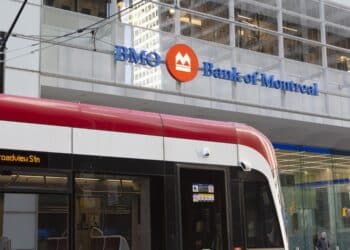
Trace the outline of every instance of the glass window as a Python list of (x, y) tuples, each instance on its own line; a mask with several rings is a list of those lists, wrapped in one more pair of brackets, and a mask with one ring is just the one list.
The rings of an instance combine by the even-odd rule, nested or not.
[(340, 70), (346, 71), (350, 71), (350, 53), (347, 53), (345, 52), (332, 49), (327, 49), (328, 65), (328, 67)]
[(257, 176), (253, 180), (251, 175), (248, 179), (244, 181), (244, 209), (246, 217), (245, 226), (246, 224), (246, 230), (247, 248), (264, 248), (283, 247), (283, 243), (278, 220), (276, 213), (275, 206), (273, 201), (268, 183), (262, 175), (254, 171), (248, 174)]
[(66, 10), (75, 11), (76, 8), (75, 3), (77, 1), (73, 0), (44, 0), (44, 4), (50, 6), (57, 7), (55, 8), (60, 8)]
[(226, 204), (225, 185), (225, 178), (224, 171), (206, 170), (182, 169), (180, 171), (182, 218), (183, 250), (202, 250), (206, 249), (215, 250), (221, 250), (228, 249), (227, 244)]
[(255, 51), (269, 54), (274, 55), (278, 55), (278, 37), (265, 32), (260, 31), (241, 27), (237, 25), (236, 28), (236, 46), (240, 48), (247, 49)]
[(332, 192), (333, 188), (332, 181), (333, 177), (332, 170), (332, 161), (331, 154), (312, 152), (316, 150), (311, 148), (311, 152), (279, 150), (276, 151), (280, 172), (281, 181), (283, 188), (283, 193), (285, 201), (288, 226), (288, 236), (291, 244), (290, 247), (294, 249), (298, 247), (300, 249), (315, 249), (319, 237), (322, 232), (326, 232), (331, 243), (331, 246), (335, 246), (334, 242), (335, 238), (331, 228), (335, 228), (333, 217), (334, 212), (332, 208), (334, 203)]
[(283, 32), (291, 35), (301, 37), (307, 39), (318, 41), (320, 41), (320, 23), (319, 23), (302, 18), (301, 17), (284, 14), (283, 15)]
[(291, 11), (301, 14), (317, 18), (321, 17), (320, 16), (319, 9), (320, 11), (319, 5), (319, 1), (315, 0), (282, 0), (282, 8)]
[(287, 219), (287, 229), (289, 241), (290, 245), (289, 244), (290, 249), (295, 249), (298, 247), (303, 250), (303, 222), (302, 215), (303, 217), (302, 209), (303, 205), (302, 200), (302, 190), (297, 186), (301, 181), (301, 153), (298, 151), (291, 151), (276, 149), (276, 154), (278, 162), (279, 171), (284, 200), (285, 208), (285, 212)]
[(32, 190), (34, 189), (44, 191), (53, 191), (57, 192), (62, 191), (67, 191), (68, 177), (64, 175), (58, 174), (45, 174), (32, 172), (32, 173), (17, 171), (2, 171), (0, 178), (0, 189), (15, 190), (19, 189), (22, 190)]
[(181, 12), (180, 16), (181, 28), (181, 33), (182, 35), (214, 42), (225, 44), (229, 44), (230, 40), (229, 39), (229, 29), (230, 25), (227, 23), (218, 21), (211, 19), (201, 17), (184, 12)]
[(350, 49), (350, 30), (342, 28), (338, 28), (328, 25), (326, 25), (326, 32), (327, 38), (326, 36), (327, 42), (327, 44), (348, 49)]
[(317, 240), (320, 236), (321, 232), (327, 232), (331, 245), (335, 239), (331, 236), (331, 222), (332, 224), (330, 205), (335, 201), (330, 201), (331, 197), (330, 193), (334, 189), (331, 183), (332, 177), (332, 161), (330, 155), (314, 153), (303, 152), (302, 157), (302, 178), (299, 186), (302, 190), (303, 205), (304, 233), (306, 249), (312, 249), (316, 246)]
[(346, 155), (333, 155), (334, 169), (334, 178), (335, 204), (335, 217), (337, 228), (336, 236), (339, 249), (346, 249), (350, 244), (349, 231), (350, 233), (350, 211), (347, 209), (350, 209), (350, 170), (349, 166), (350, 162), (350, 156)]
[(304, 43), (300, 41), (285, 38), (284, 41), (284, 45), (285, 57), (287, 58), (296, 60), (309, 63), (321, 65), (322, 58), (321, 57), (321, 47)]
[(248, 2), (248, 1), (252, 3), (258, 3), (258, 4), (260, 3), (270, 5), (275, 6), (277, 5), (276, 0), (235, 0), (235, 4), (242, 2)]
[(350, 26), (349, 12), (350, 12), (349, 10), (343, 9), (342, 8), (329, 5), (325, 5), (325, 19), (330, 22), (348, 27)]
[(68, 243), (69, 227), (68, 218), (69, 200), (67, 195), (51, 194), (42, 194), (0, 193), (0, 239), (3, 249), (28, 249), (49, 250), (53, 249), (62, 250), (68, 249)]
[(106, 17), (107, 1), (103, 0), (79, 0), (78, 3), (78, 12), (80, 12), (84, 14), (96, 16), (104, 18)]
[(206, 1), (200, 0), (180, 0), (180, 6), (186, 8), (200, 12), (217, 16), (224, 18), (228, 18), (229, 17), (228, 4), (228, 0), (215, 0), (217, 1), (209, 0), (204, 0)]
[[(76, 201), (75, 202), (75, 229), (76, 235), (75, 244), (77, 249), (92, 250), (100, 249), (103, 245), (105, 250), (120, 249), (128, 249), (147, 250), (160, 249), (162, 238), (159, 236), (161, 229), (153, 230), (151, 224), (156, 227), (161, 225), (161, 218), (157, 217), (151, 218), (151, 209), (161, 207), (161, 197), (160, 192), (161, 188), (158, 187), (158, 193), (151, 194), (150, 190), (151, 186), (151, 182), (149, 178), (143, 177), (133, 177), (119, 176), (99, 175), (81, 174), (75, 178)], [(158, 196), (158, 200), (153, 198)], [(157, 240), (152, 242), (152, 238)], [(153, 218), (153, 223), (150, 222)]]
[[(127, 23), (136, 26), (149, 29), (158, 30), (169, 32), (174, 32), (174, 23), (175, 9), (170, 8), (161, 6), (157, 4), (147, 3), (142, 5), (134, 7), (131, 12), (121, 14), (119, 18), (121, 22)], [(141, 41), (144, 42), (146, 41), (147, 37), (141, 37)], [(127, 7), (123, 5), (118, 11), (121, 11)], [(147, 30), (144, 30), (143, 33), (147, 34)], [(158, 44), (159, 42), (159, 33), (158, 35)]]
[(273, 30), (277, 30), (277, 11), (275, 10), (265, 8), (247, 2), (241, 1), (237, 3), (235, 3), (235, 20), (244, 23), (254, 26)]

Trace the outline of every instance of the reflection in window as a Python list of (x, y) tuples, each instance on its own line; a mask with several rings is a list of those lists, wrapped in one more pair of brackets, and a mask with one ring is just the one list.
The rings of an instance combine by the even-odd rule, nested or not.
[[(120, 20), (121, 21), (132, 25), (149, 29), (166, 31), (169, 32), (174, 32), (174, 18), (175, 10), (173, 9), (161, 6), (151, 3), (147, 3), (142, 5), (134, 7), (129, 13), (121, 15)], [(118, 10), (121, 11), (127, 7), (123, 5), (124, 6)]]
[(202, 250), (206, 249), (217, 250), (222, 250), (227, 249), (227, 237), (225, 189), (225, 176), (223, 171), (208, 170), (180, 169), (181, 193), (181, 200), (182, 210), (181, 208), (182, 222), (183, 248), (185, 250)]
[(334, 218), (332, 215), (331, 203), (333, 207), (334, 202), (332, 193), (333, 189), (332, 181), (333, 177), (332, 168), (332, 156), (326, 153), (313, 153), (301, 151), (277, 150), (276, 153), (278, 162), (286, 208), (287, 219), (289, 231), (288, 235), (291, 245), (291, 249), (298, 247), (301, 249), (314, 249), (316, 242), (320, 232), (325, 231), (330, 237), (331, 245), (335, 246), (331, 231)]
[(280, 229), (270, 189), (268, 183), (261, 174), (254, 172), (258, 177), (254, 180), (247, 180), (244, 184), (244, 199), (246, 218), (246, 227), (247, 248), (265, 248), (282, 247), (283, 245)]
[(235, 20), (244, 23), (254, 26), (273, 30), (277, 30), (277, 20), (276, 16), (277, 14), (275, 10), (273, 10), (254, 5), (249, 3), (243, 2), (239, 2), (235, 4)]
[[(44, 4), (50, 6), (63, 9), (65, 10), (76, 11), (80, 12), (84, 14), (96, 16), (104, 18), (106, 17), (107, 1), (103, 0), (44, 0)], [(77, 8), (78, 5), (78, 10)]]
[(328, 44), (343, 48), (350, 49), (350, 30), (345, 29), (341, 28), (337, 28), (332, 26), (327, 25), (326, 27), (327, 43)]
[(53, 175), (34, 173), (27, 173), (29, 172), (24, 173), (15, 171), (4, 171), (0, 176), (0, 187), (10, 189), (14, 189), (18, 188), (30, 190), (34, 188), (43, 190), (48, 191), (48, 190), (63, 191), (67, 191), (67, 186), (68, 180), (67, 176), (61, 175)]
[(228, 7), (228, 1), (226, 0), (206, 0), (204, 1), (200, 0), (180, 0), (180, 6), (186, 8), (200, 12), (204, 12), (204, 13), (213, 15), (225, 18), (228, 18), (229, 14)]
[(80, 12), (84, 14), (96, 16), (104, 18), (106, 17), (106, 4), (107, 4), (105, 0), (80, 0), (78, 5), (79, 7), (78, 12)]
[(292, 35), (300, 37), (307, 39), (318, 41), (320, 41), (320, 24), (303, 18), (289, 15), (285, 14), (283, 14), (283, 32)]
[[(251, 0), (259, 3), (267, 4), (270, 5), (275, 6), (277, 5), (276, 0)], [(236, 0), (239, 1), (243, 1), (243, 2), (247, 0)]]
[(348, 27), (350, 26), (349, 11), (345, 9), (341, 9), (341, 8), (328, 5), (325, 5), (325, 17), (326, 21), (332, 22), (338, 24)]
[(327, 49), (328, 65), (328, 67), (340, 70), (346, 71), (350, 71), (350, 53), (346, 53), (344, 52), (331, 49)]
[(350, 231), (350, 216), (344, 216), (341, 211), (344, 209), (350, 208), (350, 198), (349, 191), (350, 171), (349, 167), (350, 161), (350, 156), (346, 155), (337, 155), (333, 157), (334, 165), (334, 179), (336, 180), (336, 184), (334, 189), (335, 193), (336, 216), (337, 234), (338, 244), (340, 249), (344, 249), (350, 245), (350, 241), (348, 232)]
[(32, 194), (10, 193), (0, 193), (0, 238), (3, 249), (27, 249), (50, 250), (68, 250), (68, 237), (69, 233), (68, 220), (68, 212), (69, 204), (67, 195), (49, 194)]
[(181, 34), (187, 36), (214, 42), (225, 44), (229, 44), (229, 23), (221, 22), (206, 18), (198, 17), (200, 16), (193, 15), (183, 12), (182, 12), (180, 17), (181, 27)]
[(267, 33), (259, 31), (236, 26), (236, 46), (240, 48), (247, 49), (255, 51), (269, 54), (274, 55), (278, 55), (278, 39), (277, 37)]
[(69, 217), (68, 214), (69, 208), (68, 195), (39, 194), (38, 207), (38, 250), (67, 250), (69, 241), (68, 238), (69, 234), (68, 225), (68, 221)]
[[(144, 250), (151, 250), (151, 217), (150, 182), (149, 178), (97, 175), (89, 175), (85, 174), (75, 178), (76, 198), (75, 206), (76, 244), (76, 249), (93, 250), (100, 250), (102, 245), (107, 250), (112, 250), (116, 249), (125, 250), (133, 249)], [(161, 224), (158, 217), (154, 219), (158, 219), (153, 223)], [(160, 206), (157, 202), (161, 201), (160, 196), (155, 205)], [(162, 241), (158, 235), (158, 242)]]
[(44, 0), (44, 4), (50, 6), (51, 6), (58, 8), (62, 8), (60, 9), (75, 11), (76, 7), (75, 6), (75, 0)]
[(317, 0), (282, 0), (282, 8), (287, 10), (295, 12), (299, 14), (302, 14), (313, 17), (318, 18), (320, 17), (319, 8), (319, 1)]
[(284, 47), (285, 57), (287, 58), (296, 60), (309, 63), (321, 65), (321, 48), (317, 46), (311, 45), (295, 40), (285, 38), (284, 41)]

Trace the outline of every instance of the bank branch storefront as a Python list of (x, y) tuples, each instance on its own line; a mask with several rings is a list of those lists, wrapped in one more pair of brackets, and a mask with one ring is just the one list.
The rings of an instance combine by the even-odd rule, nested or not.
[[(44, 0), (29, 1), (15, 37), (9, 39), (5, 72), (5, 94), (11, 94), (61, 100), (213, 120), (245, 123), (264, 133), (275, 145), (285, 205), (285, 218), (291, 250), (312, 250), (321, 232), (327, 233), (332, 250), (349, 250), (350, 166), (350, 83), (349, 9), (326, 0), (175, 0), (144, 1)], [(8, 228), (21, 235), (31, 227), (42, 228), (33, 238), (47, 239), (37, 244), (39, 248), (68, 246), (72, 249), (89, 249), (83, 239), (91, 238), (86, 227), (102, 221), (111, 235), (127, 235), (126, 240), (134, 246), (149, 246), (149, 228), (160, 234), (164, 231), (152, 226), (158, 222), (143, 221), (139, 214), (140, 208), (147, 208), (145, 214), (150, 213), (150, 206), (156, 212), (160, 170), (149, 165), (128, 163), (128, 168), (121, 164), (117, 174), (110, 170), (114, 162), (93, 158), (81, 158), (82, 165), (64, 155), (51, 154), (42, 156), (40, 152), (49, 152), (46, 148), (39, 152), (28, 152), (27, 148), (24, 155), (8, 152), (0, 152), (0, 160), (4, 170), (0, 184), (4, 191), (0, 199), (5, 204), (2, 219)], [(0, 23), (7, 23), (19, 9), (17, 1), (3, 0), (8, 11)], [(120, 215), (130, 212), (129, 217), (118, 216), (123, 233), (114, 229), (116, 209)], [(27, 228), (9, 222), (16, 216), (26, 221)], [(101, 176), (90, 168), (95, 162), (107, 176)], [(161, 173), (171, 185), (173, 172)], [(91, 204), (101, 210), (105, 216), (92, 213)], [(124, 196), (119, 199), (109, 190), (118, 189)], [(152, 149), (151, 143), (136, 150), (142, 152)], [(163, 202), (170, 205), (163, 210), (172, 213), (173, 203)], [(73, 241), (66, 243), (67, 228)], [(28, 240), (25, 245), (31, 250), (34, 245)], [(144, 189), (151, 190), (150, 194), (140, 195)], [(13, 166), (22, 164), (33, 167), (27, 168)], [(12, 205), (21, 201), (21, 209)], [(72, 210), (73, 217), (66, 214)], [(95, 230), (93, 238), (100, 233)], [(46, 225), (47, 220), (55, 222)], [(28, 192), (18, 192), (19, 188)]]

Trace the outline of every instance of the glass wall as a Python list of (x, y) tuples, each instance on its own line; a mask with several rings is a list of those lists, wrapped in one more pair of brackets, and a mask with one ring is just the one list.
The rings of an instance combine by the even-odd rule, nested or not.
[(191, 14), (186, 12), (181, 12), (180, 17), (181, 33), (182, 35), (196, 38), (208, 41), (211, 41), (228, 45), (230, 41), (229, 38), (229, 23), (222, 22), (209, 18), (204, 18), (200, 16)]
[(103, 245), (105, 249), (138, 249), (151, 250), (151, 227), (150, 204), (150, 188), (149, 179), (145, 178), (116, 176), (94, 175), (84, 174), (75, 178), (75, 182), (76, 196), (75, 203), (76, 210), (75, 219), (76, 249), (97, 250)]
[[(228, 0), (215, 1), (211, 0), (159, 0), (163, 4), (145, 2), (135, 5), (139, 1), (133, 0), (116, 0), (116, 10), (122, 12), (116, 20), (144, 29), (134, 34), (135, 47), (150, 43), (157, 44), (153, 49), (158, 50), (162, 35), (150, 30), (162, 31), (226, 45), (235, 44), (237, 47), (271, 55), (283, 55), (289, 59), (318, 65), (322, 64), (322, 45), (327, 47), (327, 54), (323, 56), (328, 58), (328, 67), (346, 71), (350, 70), (344, 64), (350, 52), (349, 29), (350, 24), (349, 17), (350, 9), (346, 9), (330, 3), (322, 3), (318, 0), (281, 0), (281, 9), (279, 9), (276, 0), (236, 0), (232, 2)], [(43, 0), (46, 5), (100, 17), (106, 17), (109, 7), (106, 0)], [(284, 51), (279, 51), (279, 38), (278, 27), (282, 28), (283, 33)], [(159, 84), (141, 83), (136, 79), (136, 85), (159, 88)], [(326, 39), (321, 39), (322, 25), (326, 30)], [(279, 25), (277, 16), (282, 11), (282, 19)], [(159, 75), (158, 71), (151, 75)], [(319, 12), (324, 8), (324, 13)], [(334, 47), (340, 47), (339, 51)]]
[(45, 174), (36, 172), (4, 170), (2, 167), (0, 178), (0, 240), (2, 248), (15, 250), (26, 249), (51, 250), (64, 250), (68, 249), (69, 243), (68, 237), (69, 233), (69, 213), (68, 176), (60, 174)]
[(312, 148), (299, 146), (279, 145), (275, 145), (278, 160), (280, 177), (285, 201), (285, 210), (287, 217), (287, 222), (288, 234), (290, 241), (290, 249), (315, 249), (316, 243), (322, 232), (326, 232), (328, 238), (332, 249), (349, 249), (350, 243), (349, 238), (344, 235), (349, 235), (350, 231), (350, 215), (345, 215), (343, 209), (350, 208), (350, 174), (349, 165), (350, 157), (341, 152), (333, 152), (327, 149)]

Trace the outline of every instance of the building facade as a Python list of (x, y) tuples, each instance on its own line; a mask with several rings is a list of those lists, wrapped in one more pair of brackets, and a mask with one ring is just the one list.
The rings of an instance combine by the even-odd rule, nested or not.
[[(7, 45), (5, 56), (5, 93), (12, 94), (74, 101), (219, 120), (243, 122), (253, 126), (268, 136), (275, 144), (279, 161), (281, 182), (284, 190), (287, 223), (291, 249), (312, 249), (320, 232), (327, 232), (332, 249), (350, 250), (350, 217), (344, 213), (344, 208), (350, 208), (350, 168), (349, 164), (350, 146), (350, 21), (350, 8), (327, 0), (160, 0), (156, 1), (134, 0), (29, 0)], [(186, 44), (194, 50), (199, 62), (199, 69), (195, 79), (185, 83), (178, 82), (167, 70), (166, 57), (168, 51), (174, 44)], [(116, 46), (140, 51), (155, 52), (161, 58), (157, 67), (116, 59)], [(22, 2), (17, 0), (3, 0), (1, 4), (0, 31), (7, 32)]]

